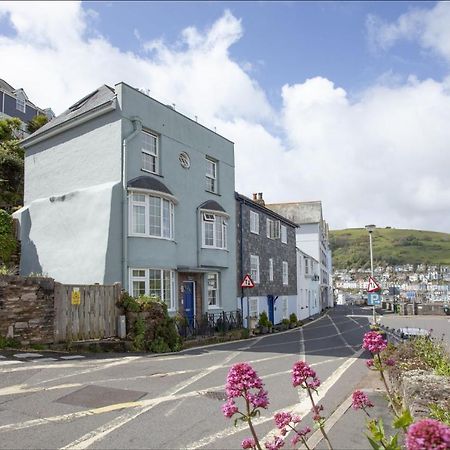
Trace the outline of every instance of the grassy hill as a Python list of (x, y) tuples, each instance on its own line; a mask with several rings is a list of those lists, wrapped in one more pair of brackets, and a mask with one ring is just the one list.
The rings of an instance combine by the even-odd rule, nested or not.
[[(372, 233), (374, 265), (415, 264), (438, 264), (450, 265), (450, 234), (436, 232), (385, 228), (387, 229), (377, 229)], [(363, 229), (346, 229), (330, 231), (330, 244), (333, 254), (333, 264), (335, 269), (366, 268), (370, 267), (369, 238), (367, 230)]]

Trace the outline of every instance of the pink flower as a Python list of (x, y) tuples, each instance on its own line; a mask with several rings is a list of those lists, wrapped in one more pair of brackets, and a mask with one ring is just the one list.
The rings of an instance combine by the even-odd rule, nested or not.
[(222, 406), (222, 410), (225, 416), (225, 417), (230, 418), (238, 411), (238, 407), (235, 404), (233, 399), (228, 399), (228, 401), (223, 405)]
[(267, 407), (269, 403), (268, 396), (268, 392), (262, 389), (261, 389), (255, 394), (248, 393), (247, 396), (248, 399), (256, 409), (258, 407), (264, 408), (268, 408)]
[(277, 436), (272, 440), (274, 441), (269, 441), (265, 443), (265, 445), (266, 449), (271, 450), (277, 450), (284, 446), (285, 442), (284, 441), (281, 437)]
[(374, 365), (374, 361), (375, 360), (371, 359), (366, 361), (366, 365), (368, 368), (372, 368)]
[(291, 421), (292, 423), (292, 414), (288, 412), (280, 412), (275, 414), (274, 418), (277, 428), (282, 429), (287, 426)]
[(299, 423), (302, 420), (300, 416), (293, 414), (292, 417), (292, 422), (295, 424)]
[(387, 346), (387, 342), (381, 334), (375, 331), (366, 332), (363, 339), (363, 348), (370, 351), (373, 355), (379, 353), (384, 350)]
[(423, 419), (409, 426), (406, 435), (406, 448), (409, 450), (426, 450), (430, 449), (439, 450), (445, 450), (450, 448), (450, 427), (434, 419)]
[(321, 421), (323, 418), (320, 414), (321, 410), (322, 412), (324, 408), (323, 405), (318, 404), (320, 405), (313, 406), (311, 410), (311, 411), (313, 414), (313, 420), (317, 422)]
[(397, 363), (396, 362), (393, 358), (389, 358), (384, 361), (384, 362), (386, 366), (393, 366)]
[(253, 388), (260, 389), (263, 387), (262, 381), (251, 366), (246, 363), (237, 363), (231, 367), (227, 376), (226, 391), (228, 398), (235, 398), (241, 396), (246, 391), (248, 391)]
[[(320, 380), (316, 377), (316, 373), (305, 361), (299, 361), (294, 364), (292, 371), (292, 382), (294, 387), (300, 386), (304, 388), (308, 387), (314, 389), (320, 386)], [(311, 378), (311, 380), (307, 379)]]
[(243, 449), (252, 449), (256, 447), (256, 444), (254, 439), (252, 438), (247, 438), (242, 441), (241, 445)]
[(364, 409), (367, 407), (373, 407), (373, 404), (369, 399), (368, 397), (364, 392), (357, 390), (352, 394), (352, 405), (353, 409), (357, 410), (358, 409)]
[(299, 430), (300, 431), (295, 430), (296, 434), (291, 440), (292, 445), (294, 446), (303, 438), (309, 433), (311, 432), (311, 428), (307, 427), (303, 428), (305, 429)]

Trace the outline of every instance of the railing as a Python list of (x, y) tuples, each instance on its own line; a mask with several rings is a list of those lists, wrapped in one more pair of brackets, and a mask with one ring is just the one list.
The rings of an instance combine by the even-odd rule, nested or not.
[(184, 316), (182, 320), (177, 322), (178, 333), (184, 338), (187, 338), (199, 336), (212, 336), (217, 333), (224, 333), (231, 330), (241, 328), (243, 327), (242, 313), (238, 310), (234, 311), (217, 313), (206, 313), (200, 316), (191, 318)]

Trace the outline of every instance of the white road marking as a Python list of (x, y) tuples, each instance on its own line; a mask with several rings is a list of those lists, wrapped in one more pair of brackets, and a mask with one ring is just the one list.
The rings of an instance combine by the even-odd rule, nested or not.
[(85, 359), (85, 356), (79, 355), (73, 355), (69, 356), (61, 356), (60, 358), (64, 360), (70, 360)]
[(343, 336), (343, 335), (333, 320), (329, 315), (328, 318), (331, 322), (331, 323), (336, 330), (338, 337), (341, 339), (345, 346), (353, 352), (354, 350), (353, 348), (347, 341)]
[[(23, 364), (23, 361), (6, 360), (4, 361), (0, 361), (0, 366), (14, 365), (19, 364)], [(9, 370), (1, 371), (0, 369), (0, 373), (5, 372), (9, 372), (13, 370)]]
[[(137, 411), (124, 414), (96, 429), (88, 433), (76, 440), (64, 446), (61, 450), (70, 449), (85, 449), (89, 447), (94, 443), (102, 439), (109, 434), (139, 416), (147, 412), (162, 402), (164, 400), (157, 400), (151, 404), (141, 408)], [(178, 384), (171, 389), (168, 390), (165, 397), (173, 398), (176, 394), (190, 385), (218, 369), (222, 367), (240, 354), (242, 351), (235, 351), (225, 358), (222, 364), (209, 367), (202, 371), (197, 375), (188, 380)], [(260, 338), (257, 338), (245, 348), (249, 349), (259, 342)]]
[(43, 355), (36, 353), (19, 353), (12, 355), (16, 358), (22, 359), (23, 358), (28, 359), (26, 358), (31, 358), (42, 357)]
[(30, 361), (34, 363), (38, 362), (37, 363), (41, 362), (45, 362), (58, 361), (56, 360), (58, 359), (54, 358), (48, 357), (50, 358), (44, 358), (32, 360)]
[(166, 418), (172, 415), (179, 407), (185, 400), (186, 399), (184, 399), (179, 402), (172, 408), (163, 415), (166, 417)]

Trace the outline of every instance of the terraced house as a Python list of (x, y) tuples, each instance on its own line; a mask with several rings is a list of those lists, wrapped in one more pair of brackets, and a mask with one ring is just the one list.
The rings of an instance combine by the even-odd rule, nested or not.
[[(237, 252), (237, 276), (238, 280), (237, 293), (238, 307), (243, 310), (243, 317), (258, 318), (261, 311), (266, 311), (271, 322), (277, 324), (294, 312), (297, 314), (297, 271), (296, 248), (296, 225), (284, 217), (266, 208), (262, 193), (253, 194), (253, 200), (236, 192)], [(251, 289), (241, 289), (240, 284), (246, 274), (250, 275), (256, 286)]]
[(125, 83), (120, 83), (112, 87), (104, 85), (74, 104), (70, 108), (23, 141), (25, 152), (25, 206), (15, 215), (20, 219), (22, 252), (21, 273), (27, 275), (32, 272), (44, 273), (63, 283), (83, 284), (120, 282), (132, 295), (150, 294), (163, 298), (171, 312), (184, 311), (190, 318), (208, 311), (235, 310), (236, 258), (234, 175), (234, 144), (225, 138)]

